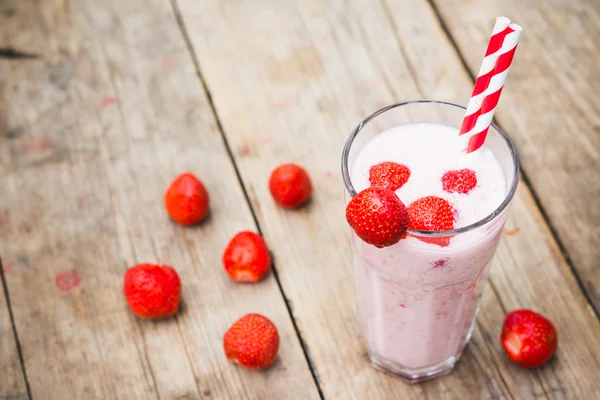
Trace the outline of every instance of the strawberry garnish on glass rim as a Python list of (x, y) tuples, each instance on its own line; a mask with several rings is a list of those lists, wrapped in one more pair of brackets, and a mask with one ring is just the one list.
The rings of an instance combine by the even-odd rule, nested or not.
[[(419, 199), (409, 205), (408, 209), (409, 219), (409, 223), (408, 228), (412, 230), (429, 231), (445, 231), (454, 229), (454, 210), (448, 201), (442, 198), (435, 196), (428, 196)], [(437, 237), (431, 236), (423, 236), (412, 234), (411, 235), (424, 242), (438, 245), (444, 247), (449, 245), (450, 237), (444, 236)]]
[(378, 187), (370, 187), (355, 195), (348, 204), (346, 210), (346, 218), (349, 224), (353, 229), (357, 236), (367, 243), (379, 248), (390, 246), (396, 243), (406, 236), (406, 232), (408, 225), (408, 214), (406, 208), (400, 199), (390, 190)]

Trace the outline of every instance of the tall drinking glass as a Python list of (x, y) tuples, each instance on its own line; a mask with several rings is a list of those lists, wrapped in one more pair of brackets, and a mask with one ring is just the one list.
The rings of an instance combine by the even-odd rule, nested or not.
[[(371, 362), (376, 368), (385, 370), (408, 382), (416, 382), (438, 376), (451, 371), (471, 336), (481, 297), (506, 219), (509, 206), (517, 187), (519, 176), (519, 165), (515, 147), (507, 135), (494, 123), (487, 134), (486, 143), (501, 164), (506, 178), (506, 191), (504, 199), (492, 213), (473, 224), (449, 231), (438, 232), (409, 230), (407, 238), (390, 247), (377, 248), (364, 242), (350, 229), (359, 330), (366, 345)], [(422, 100), (389, 106), (376, 112), (360, 123), (347, 140), (342, 157), (342, 168), (347, 204), (356, 193), (351, 179), (353, 164), (359, 152), (370, 139), (391, 128), (414, 123), (434, 123), (459, 128), (465, 113), (464, 107), (445, 102)], [(433, 242), (450, 239), (448, 246), (423, 245), (423, 242)]]

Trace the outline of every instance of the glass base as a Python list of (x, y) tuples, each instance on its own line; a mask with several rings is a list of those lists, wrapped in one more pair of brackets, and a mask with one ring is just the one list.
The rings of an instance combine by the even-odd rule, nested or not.
[(450, 373), (456, 364), (457, 358), (453, 356), (435, 365), (422, 368), (410, 368), (399, 364), (389, 360), (372, 351), (369, 351), (369, 356), (372, 366), (376, 369), (390, 374), (409, 384), (416, 383), (442, 376)]

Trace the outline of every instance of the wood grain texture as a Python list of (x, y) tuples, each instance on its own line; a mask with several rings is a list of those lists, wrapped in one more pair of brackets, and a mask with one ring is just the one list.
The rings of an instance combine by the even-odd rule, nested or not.
[[(28, 395), (22, 367), (18, 352), (16, 339), (14, 334), (13, 327), (7, 302), (7, 296), (5, 292), (2, 280), (0, 280), (0, 399), (29, 399)], [(9, 107), (9, 100), (0, 95), (0, 155), (3, 150), (2, 139), (6, 134), (8, 122), (7, 111)], [(2, 253), (0, 253), (0, 274), (5, 276), (13, 271), (13, 264), (7, 260), (2, 258)], [(0, 207), (0, 232), (7, 227), (10, 222), (10, 215), (5, 208)], [(4, 25), (5, 17), (9, 12), (4, 7), (4, 3), (0, 3), (0, 24)], [(0, 77), (0, 94), (5, 91), (6, 83)], [(0, 59), (0, 73), (4, 72), (5, 65), (8, 61)], [(2, 200), (4, 193), (4, 189), (0, 187), (0, 204), (2, 204)]]
[[(347, 229), (343, 213), (343, 192), (339, 165), (342, 146), (350, 131), (368, 114), (389, 103), (424, 97), (465, 103), (473, 86), (428, 3), (419, 0), (331, 2), (286, 0), (260, 8), (251, 0), (217, 1), (177, 0), (205, 79), (263, 231), (272, 245), (281, 282), (309, 351), (326, 399), (434, 399), (541, 398), (564, 399), (590, 398), (600, 394), (600, 384), (593, 378), (600, 365), (596, 355), (600, 349), (600, 326), (557, 247), (525, 184), (520, 185), (507, 228), (521, 233), (502, 239), (473, 339), (453, 374), (422, 385), (410, 387), (372, 369), (357, 339)], [(499, 332), (506, 311), (519, 307), (531, 307), (551, 317), (559, 331), (560, 349), (556, 357), (542, 369), (526, 371), (509, 364), (499, 345)], [(316, 192), (308, 207), (292, 212), (275, 207), (266, 185), (270, 171), (281, 162), (296, 162), (306, 167), (313, 178)]]
[[(0, 289), (0, 399), (7, 399), (22, 400), (29, 399), (26, 386), (21, 363), (19, 357), (15, 338), (4, 291)], [(5, 271), (10, 271), (11, 267), (4, 266)]]
[[(38, 399), (293, 399), (318, 398), (318, 394), (289, 315), (273, 275), (257, 285), (235, 285), (222, 270), (221, 252), (232, 235), (242, 229), (257, 229), (183, 39), (170, 3), (162, 0), (104, 1), (58, 1), (5, 0), (2, 7), (14, 10), (0, 25), (0, 45), (38, 54), (39, 58), (0, 64), (0, 75), (6, 120), (0, 139), (0, 210), (6, 210), (11, 220), (0, 229), (0, 255), (13, 266), (6, 278), (33, 398)], [(127, 267), (138, 262), (161, 262), (175, 266), (183, 281), (182, 310), (175, 318), (157, 322), (136, 320), (128, 310), (122, 292), (122, 278)], [(279, 328), (281, 347), (277, 363), (266, 372), (245, 371), (226, 360), (222, 348), (222, 335), (235, 320), (251, 310), (269, 316)], [(197, 227), (183, 228), (168, 221), (161, 198), (170, 180), (187, 169), (203, 178), (212, 198), (210, 219)], [(2, 367), (12, 357), (10, 340), (0, 354)]]
[(541, 204), (571, 259), (584, 287), (600, 314), (600, 210), (597, 204), (600, 197), (600, 101), (600, 70), (597, 65), (600, 54), (600, 2), (587, 0), (555, 1), (486, 0), (482, 1), (443, 0), (435, 2), (446, 25), (453, 36), (471, 71), (476, 74), (495, 15), (505, 15), (522, 25), (524, 30), (496, 116), (501, 125), (515, 136), (525, 172), (528, 176)]

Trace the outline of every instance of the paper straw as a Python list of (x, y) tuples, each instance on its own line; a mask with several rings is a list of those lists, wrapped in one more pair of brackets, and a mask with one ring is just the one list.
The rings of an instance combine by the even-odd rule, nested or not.
[(488, 44), (485, 56), (482, 62), (460, 131), (459, 135), (463, 136), (466, 146), (466, 153), (473, 152), (482, 146), (490, 126), (513, 58), (522, 32), (522, 28), (505, 17), (498, 17)]

